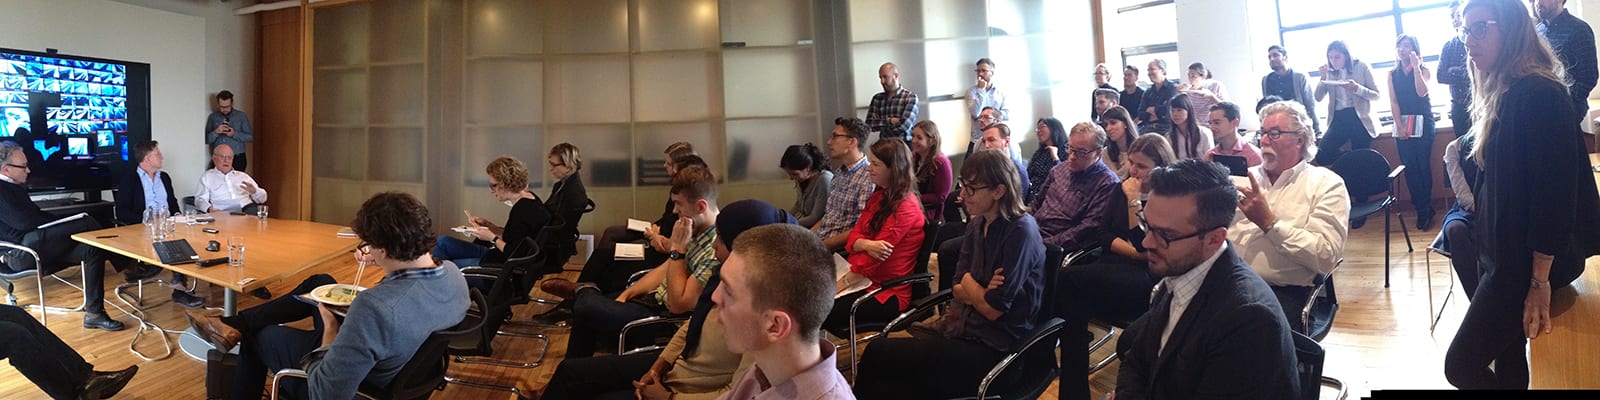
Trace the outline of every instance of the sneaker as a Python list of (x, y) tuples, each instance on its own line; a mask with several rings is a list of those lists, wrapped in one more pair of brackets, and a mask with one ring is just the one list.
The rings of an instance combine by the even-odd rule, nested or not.
[(171, 297), (173, 302), (181, 305), (186, 308), (192, 309), (204, 307), (205, 299), (180, 290), (174, 290)]

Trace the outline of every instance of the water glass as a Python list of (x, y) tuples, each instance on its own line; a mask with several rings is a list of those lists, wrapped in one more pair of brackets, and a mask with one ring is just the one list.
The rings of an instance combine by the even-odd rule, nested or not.
[(269, 215), (268, 212), (268, 206), (264, 205), (258, 205), (258, 209), (256, 215), (259, 219), (263, 220), (267, 219)]
[(150, 236), (155, 240), (165, 240), (169, 230), (166, 210), (152, 207), (146, 210), (145, 223), (149, 230)]
[(190, 208), (185, 208), (183, 212), (183, 220), (185, 224), (189, 225), (193, 225), (196, 223), (197, 215), (197, 210)]
[(229, 265), (232, 267), (242, 267), (244, 262), (245, 252), (245, 243), (243, 237), (235, 236), (228, 239), (228, 247)]

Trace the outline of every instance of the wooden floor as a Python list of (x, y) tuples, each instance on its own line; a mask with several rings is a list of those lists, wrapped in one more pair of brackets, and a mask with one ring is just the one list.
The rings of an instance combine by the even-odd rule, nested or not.
[[(1408, 252), (1398, 230), (1394, 234), (1392, 288), (1383, 288), (1383, 223), (1375, 218), (1364, 229), (1352, 230), (1345, 263), (1336, 278), (1341, 307), (1332, 332), (1323, 342), (1327, 352), (1325, 375), (1339, 378), (1347, 384), (1352, 398), (1364, 397), (1373, 389), (1450, 389), (1442, 374), (1443, 355), (1465, 310), (1466, 302), (1451, 278), (1448, 261), (1436, 255), (1427, 258), (1423, 249), (1438, 232), (1411, 232), (1415, 252)], [(136, 363), (142, 370), (117, 399), (203, 399), (204, 364), (177, 353), (163, 360), (142, 361), (127, 349), (133, 334), (133, 319), (111, 308), (112, 315), (131, 326), (120, 333), (82, 329), (81, 314), (50, 314), (49, 327), (99, 369), (119, 369)], [(452, 363), (450, 375), (517, 386), (526, 391), (537, 391), (547, 383), (566, 346), (566, 329), (548, 329), (552, 343), (539, 368), (521, 369)], [(1594, 388), (1593, 365), (1575, 375), (1570, 371), (1540, 371), (1540, 360), (1535, 360), (1534, 379), (1536, 387)], [(42, 399), (47, 397), (9, 366), (0, 366), (0, 399)], [(495, 344), (506, 359), (535, 360), (544, 343), (537, 340), (502, 337)], [(434, 396), (443, 399), (513, 399), (508, 393), (453, 385)], [(179, 306), (164, 303), (147, 311), (151, 320), (171, 330), (186, 326)], [(77, 304), (76, 292), (57, 282), (45, 282), (51, 305)], [(1097, 398), (1114, 385), (1116, 364), (1092, 376), (1092, 389)], [(324, 268), (342, 282), (348, 282), (356, 269), (353, 261), (339, 260)], [(1558, 327), (1557, 335), (1600, 331), (1600, 323), (1591, 317), (1587, 326)], [(22, 302), (34, 302), (37, 292), (31, 280), (15, 284)], [(1582, 301), (1600, 297), (1600, 277), (1579, 295), (1557, 293), (1556, 298), (1582, 296)], [(1438, 315), (1446, 291), (1456, 288), (1436, 329), (1430, 331), (1431, 315)], [(147, 353), (161, 351), (158, 339), (146, 334), (138, 346)], [(271, 286), (274, 293), (283, 293), (301, 280), (299, 276)], [(532, 306), (521, 306), (515, 310), (518, 320), (540, 311)], [(168, 290), (149, 289), (151, 300), (166, 301)], [(1570, 354), (1596, 354), (1593, 347), (1565, 349)], [(214, 290), (208, 297), (209, 306), (220, 305), (221, 293)], [(243, 295), (241, 309), (260, 303), (258, 299)], [(375, 282), (382, 271), (368, 270), (364, 282)], [(1582, 311), (1566, 303), (1570, 298), (1557, 311)], [(108, 277), (108, 288), (122, 281), (118, 276)], [(1055, 399), (1053, 388), (1045, 399)], [(1592, 270), (1585, 278), (1595, 278)]]

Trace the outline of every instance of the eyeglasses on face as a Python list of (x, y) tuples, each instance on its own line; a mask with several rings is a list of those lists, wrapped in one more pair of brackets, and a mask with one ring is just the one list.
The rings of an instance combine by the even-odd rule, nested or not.
[(961, 194), (965, 196), (972, 195), (978, 191), (988, 189), (994, 186), (992, 185), (980, 185), (968, 183), (964, 183), (961, 189)]
[(360, 254), (365, 255), (371, 255), (371, 247), (369, 243), (363, 241), (356, 247), (355, 251)]
[(1100, 149), (1099, 147), (1089, 148), (1079, 148), (1068, 145), (1067, 149), (1071, 155), (1075, 155), (1081, 157), (1088, 157), (1094, 155), (1098, 153)]
[(1497, 21), (1489, 20), (1484, 20), (1461, 27), (1458, 33), (1461, 39), (1465, 41), (1470, 38), (1483, 39), (1488, 32), (1491, 26), (1497, 25)]
[(1157, 247), (1165, 248), (1172, 243), (1192, 238), (1199, 237), (1211, 231), (1222, 227), (1203, 228), (1192, 233), (1178, 236), (1174, 236), (1168, 232), (1163, 230), (1155, 230), (1149, 227), (1147, 220), (1143, 217), (1143, 210), (1141, 206), (1139, 221), (1139, 225), (1142, 230), (1155, 239)]
[(25, 165), (20, 165), (8, 163), (4, 163), (5, 166), (8, 166), (25, 170), (30, 170), (29, 166)]
[(1260, 133), (1262, 138), (1270, 140), (1279, 140), (1281, 136), (1293, 134), (1294, 135), (1299, 135), (1303, 133), (1298, 130), (1288, 130), (1268, 129), (1260, 131)]

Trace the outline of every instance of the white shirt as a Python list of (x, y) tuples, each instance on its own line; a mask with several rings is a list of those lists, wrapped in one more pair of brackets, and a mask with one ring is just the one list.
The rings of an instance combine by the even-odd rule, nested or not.
[(1158, 355), (1163, 351), (1171, 333), (1204, 282), (1206, 276), (1213, 265), (1229, 244), (1225, 242), (1212, 255), (1203, 262), (1182, 275), (1162, 278), (1162, 283), (1172, 295), (1167, 322), (1162, 333)]
[(1313, 167), (1303, 161), (1282, 174), (1275, 182), (1268, 179), (1263, 165), (1248, 169), (1255, 176), (1270, 207), (1279, 219), (1273, 227), (1258, 227), (1239, 212), (1229, 231), (1229, 238), (1239, 255), (1271, 286), (1311, 286), (1316, 275), (1331, 273), (1346, 246), (1351, 202), (1342, 178), (1327, 168)]
[[(226, 211), (239, 211), (245, 206), (251, 203), (265, 203), (268, 197), (267, 191), (259, 186), (249, 175), (241, 171), (235, 170), (225, 174), (214, 168), (207, 171), (201, 176), (198, 188), (198, 192), (195, 196), (195, 207), (202, 212), (215, 208)], [(247, 192), (245, 188), (244, 182), (257, 186), (256, 192), (252, 195)]]

